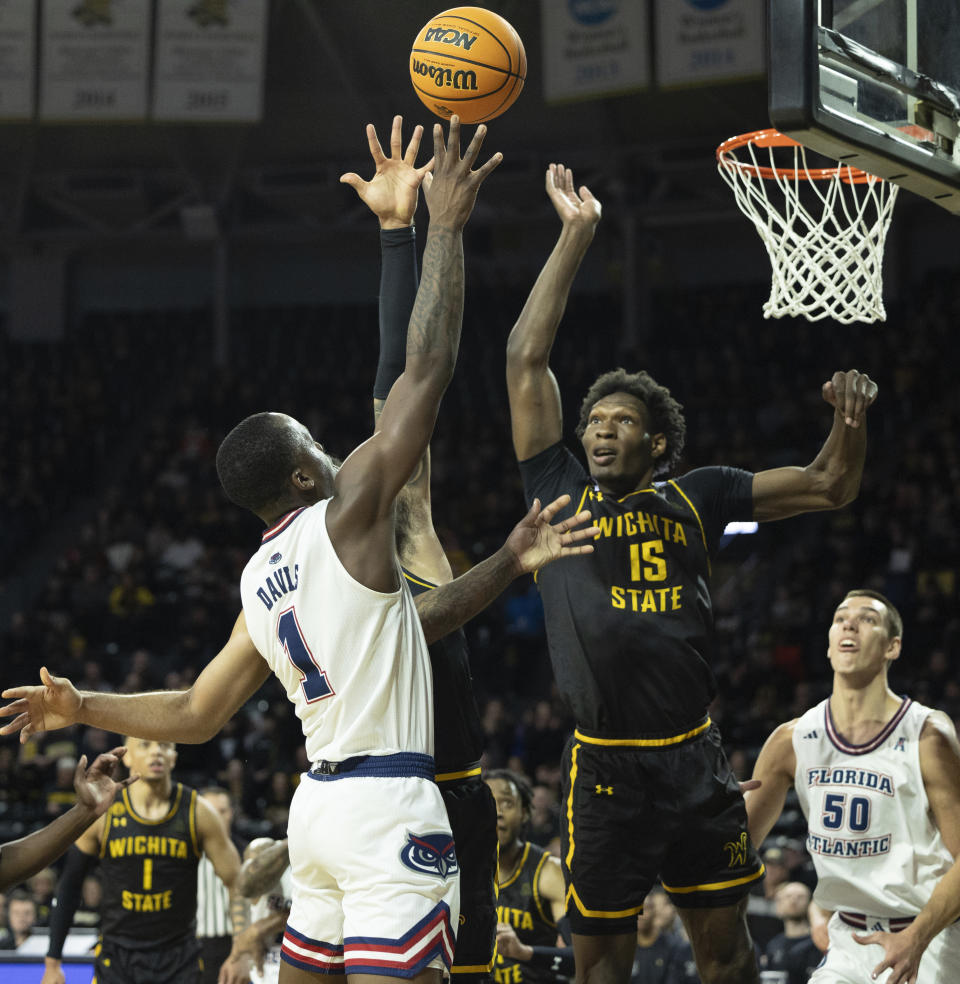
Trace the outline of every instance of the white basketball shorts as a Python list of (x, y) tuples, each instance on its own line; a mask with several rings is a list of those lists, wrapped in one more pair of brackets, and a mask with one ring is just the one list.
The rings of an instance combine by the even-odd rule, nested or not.
[(450, 968), (459, 916), (459, 871), (452, 834), (438, 787), (433, 780), (433, 758), (412, 752), (332, 763), (333, 774), (323, 774), (325, 763), (304, 774), (291, 803), (288, 831), (292, 881), (292, 905), (282, 945), (282, 960), (314, 973), (360, 973), (412, 977), (426, 967)]
[[(843, 921), (835, 912), (828, 925), (830, 945), (825, 960), (810, 977), (809, 984), (873, 984), (872, 970), (884, 960), (884, 949), (878, 944), (862, 945), (852, 937), (868, 935), (876, 925), (883, 931), (889, 931), (890, 920), (867, 917), (867, 928), (856, 928)], [(922, 957), (916, 984), (957, 984), (960, 980), (960, 922), (945, 929), (934, 938)], [(876, 984), (884, 984), (889, 976), (889, 971), (884, 971), (876, 979)]]

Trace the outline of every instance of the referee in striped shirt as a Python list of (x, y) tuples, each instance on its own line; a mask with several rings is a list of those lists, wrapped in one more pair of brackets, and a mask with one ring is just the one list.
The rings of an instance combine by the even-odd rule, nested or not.
[[(207, 857), (203, 856), (199, 860), (197, 892), (197, 936), (201, 945), (203, 964), (202, 984), (217, 984), (220, 967), (230, 954), (232, 943), (232, 925), (229, 894)], [(200, 790), (200, 795), (210, 803), (220, 816), (230, 837), (233, 841), (242, 857), (246, 844), (233, 833), (234, 806), (230, 793), (221, 787), (209, 786)]]

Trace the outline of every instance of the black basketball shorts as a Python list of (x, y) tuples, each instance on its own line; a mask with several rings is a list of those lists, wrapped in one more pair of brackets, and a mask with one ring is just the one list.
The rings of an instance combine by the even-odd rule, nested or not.
[(495, 802), (488, 786), (479, 777), (479, 767), (475, 775), (438, 782), (454, 837), (460, 871), (461, 905), (454, 960), (451, 970), (457, 984), (465, 984), (470, 977), (487, 978), (493, 967), (497, 927), (496, 896), (498, 847), (496, 828), (497, 818)]
[(202, 974), (199, 942), (194, 938), (179, 943), (149, 948), (124, 946), (108, 941), (102, 941), (97, 948), (93, 984), (200, 984)]
[(625, 739), (594, 735), (577, 729), (564, 751), (564, 814), (561, 855), (567, 887), (567, 913), (573, 933), (599, 935), (632, 932), (647, 893), (659, 878), (675, 906), (683, 908), (723, 907), (736, 903), (763, 874), (763, 867), (749, 839), (743, 797), (722, 748), (719, 731), (708, 719), (684, 734)]

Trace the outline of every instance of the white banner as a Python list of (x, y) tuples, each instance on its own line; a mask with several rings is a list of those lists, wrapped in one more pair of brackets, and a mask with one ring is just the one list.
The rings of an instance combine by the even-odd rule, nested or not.
[(34, 112), (34, 65), (36, 20), (34, 0), (0, 0), (0, 119), (7, 120), (31, 119)]
[(267, 0), (160, 0), (158, 12), (152, 117), (161, 121), (255, 122), (261, 118), (262, 109)]
[(137, 120), (145, 118), (147, 103), (148, 42), (151, 9), (150, 0), (44, 0), (42, 7), (42, 28), (40, 82), (40, 117), (47, 121)]
[(590, 97), (596, 98), (641, 89), (650, 84), (649, 45), (649, 22), (647, 4), (636, 0), (541, 0), (544, 68), (544, 96), (547, 102)]
[(658, 84), (664, 87), (735, 79), (762, 75), (765, 68), (765, 17), (763, 0), (656, 0), (657, 41), (656, 54)]

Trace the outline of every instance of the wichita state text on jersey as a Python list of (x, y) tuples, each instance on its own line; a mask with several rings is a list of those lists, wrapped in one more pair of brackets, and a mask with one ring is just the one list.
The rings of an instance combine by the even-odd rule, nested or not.
[[(479, 763), (483, 750), (483, 738), (482, 725), (473, 690), (466, 637), (461, 628), (428, 646), (433, 679), (434, 701), (435, 768), (438, 776), (458, 773)], [(414, 597), (436, 586), (403, 569), (403, 573)]]
[[(553, 920), (549, 903), (540, 896), (537, 887), (540, 871), (550, 855), (545, 849), (528, 842), (523, 845), (520, 862), (513, 876), (499, 887), (497, 902), (497, 920), (512, 926), (521, 942), (533, 946), (555, 946), (557, 937), (556, 924)], [(498, 953), (494, 969), (496, 984), (554, 984), (558, 976), (548, 969), (535, 967), (530, 964), (509, 959)]]
[(588, 508), (600, 532), (593, 542), (594, 554), (571, 558), (539, 571), (537, 581), (547, 614), (546, 625), (552, 664), (561, 691), (570, 703), (579, 726), (598, 733), (624, 737), (661, 732), (675, 733), (703, 719), (716, 688), (709, 662), (712, 650), (712, 610), (709, 592), (710, 560), (728, 520), (751, 518), (752, 509), (752, 473), (725, 467), (702, 468), (617, 499), (602, 494), (584, 468), (563, 445), (558, 444), (519, 464), (528, 503), (538, 496), (545, 503), (566, 492), (571, 495), (571, 504), (561, 517)]
[(101, 935), (116, 943), (136, 949), (149, 939), (151, 947), (193, 939), (196, 931), (197, 871), (200, 855), (196, 830), (196, 791), (178, 783), (174, 788), (167, 814), (159, 820), (151, 821), (139, 817), (133, 808), (126, 789), (107, 812), (99, 855), (104, 876), (103, 882)]

